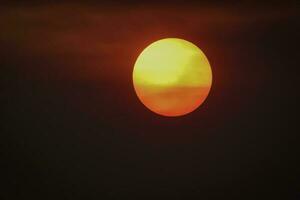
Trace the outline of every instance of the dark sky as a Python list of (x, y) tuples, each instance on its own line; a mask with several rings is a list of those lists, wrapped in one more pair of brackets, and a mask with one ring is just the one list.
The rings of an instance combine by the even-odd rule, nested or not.
[[(44, 200), (63, 199), (203, 199), (222, 198), (255, 199), (277, 197), (284, 199), (300, 199), (300, 193), (296, 149), (294, 140), (296, 117), (297, 69), (299, 65), (299, 6), (296, 2), (272, 3), (254, 3), (249, 1), (225, 3), (192, 3), (173, 1), (148, 3), (137, 1), (110, 3), (91, 1), (85, 3), (66, 1), (62, 3), (37, 3), (32, 1), (25, 3), (4, 3), (0, 8), (0, 28), (1, 110), (2, 116), (0, 146), (2, 172), (0, 198), (6, 200), (39, 198)], [(132, 83), (132, 72), (135, 59), (145, 47), (156, 40), (167, 37), (178, 37), (191, 41), (202, 49), (210, 61), (213, 73), (213, 83), (211, 91), (205, 103), (193, 113), (182, 117), (170, 118), (156, 115), (142, 105), (135, 94)]]

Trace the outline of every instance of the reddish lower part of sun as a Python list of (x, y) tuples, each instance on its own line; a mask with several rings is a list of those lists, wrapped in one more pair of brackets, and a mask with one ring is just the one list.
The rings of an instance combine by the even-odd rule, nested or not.
[(171, 87), (173, 88), (158, 86), (150, 86), (140, 85), (135, 87), (136, 92), (139, 98), (146, 107), (152, 111), (158, 114), (165, 116), (179, 116), (187, 114), (193, 111), (201, 105), (205, 100), (208, 95), (210, 88), (209, 86), (203, 87)]

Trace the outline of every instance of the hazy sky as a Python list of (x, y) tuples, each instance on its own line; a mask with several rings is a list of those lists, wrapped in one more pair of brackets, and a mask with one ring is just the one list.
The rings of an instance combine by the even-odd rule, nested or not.
[[(191, 3), (175, 1), (146, 3), (139, 1), (112, 3), (96, 3), (92, 1), (85, 3), (66, 1), (62, 3), (34, 3), (4, 3), (0, 8), (0, 26), (1, 110), (4, 119), (1, 123), (1, 150), (4, 154), (4, 174), (1, 178), (5, 186), (0, 195), (4, 199), (37, 197), (43, 199), (117, 199), (124, 197), (147, 199), (191, 199), (208, 199), (214, 197), (234, 197), (258, 199), (263, 193), (268, 199), (270, 195), (297, 198), (296, 187), (293, 183), (297, 177), (295, 171), (296, 151), (292, 144), (295, 120), (297, 73), (299, 55), (299, 7), (296, 2), (266, 3), (216, 3)], [(137, 98), (132, 85), (132, 73), (134, 62), (141, 51), (152, 42), (165, 37), (178, 37), (191, 41), (203, 50), (211, 64), (214, 80), (211, 91), (206, 101), (197, 112), (178, 118), (167, 118), (156, 115), (143, 106)]]

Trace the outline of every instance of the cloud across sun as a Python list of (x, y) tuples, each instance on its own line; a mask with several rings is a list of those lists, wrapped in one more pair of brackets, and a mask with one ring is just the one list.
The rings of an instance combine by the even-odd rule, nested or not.
[(212, 81), (212, 74), (209, 62), (203, 52), (195, 45), (185, 40), (174, 38), (167, 38), (155, 42), (151, 44), (141, 53), (136, 62), (134, 67), (133, 76), (134, 87), (139, 98), (143, 103), (147, 107), (154, 112), (166, 116), (177, 116), (184, 115), (191, 112), (203, 103), (209, 92)]

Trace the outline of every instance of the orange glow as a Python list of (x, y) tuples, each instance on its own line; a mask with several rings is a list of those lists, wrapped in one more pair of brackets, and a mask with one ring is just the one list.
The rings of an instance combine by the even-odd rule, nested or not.
[(179, 116), (187, 114), (193, 111), (203, 103), (207, 96), (210, 90), (212, 81), (212, 72), (208, 60), (202, 51), (195, 45), (185, 40), (173, 38), (167, 38), (155, 42), (149, 45), (139, 56), (135, 64), (133, 74), (133, 81), (135, 90), (139, 98), (145, 106), (155, 113), (165, 116)]

